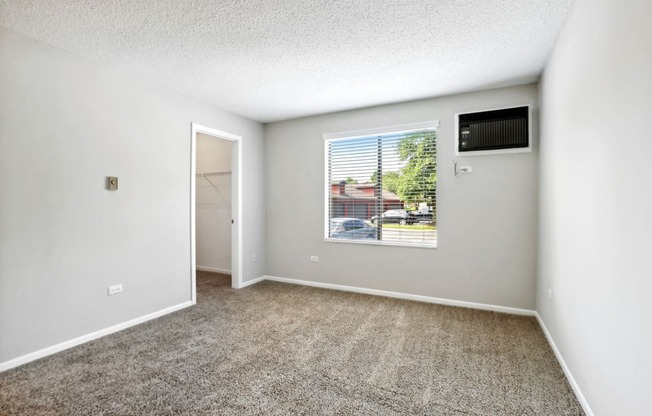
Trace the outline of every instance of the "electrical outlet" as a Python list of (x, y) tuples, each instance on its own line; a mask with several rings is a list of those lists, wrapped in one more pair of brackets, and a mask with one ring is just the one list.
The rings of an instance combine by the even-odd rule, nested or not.
[(257, 254), (256, 253), (252, 253), (252, 260), (250, 261), (255, 262), (256, 262), (257, 258)]
[(319, 260), (318, 256), (310, 256), (310, 261), (313, 262), (318, 262)]
[(551, 300), (552, 300), (553, 296), (553, 294), (552, 289), (548, 289), (548, 299)]
[(109, 296), (117, 294), (122, 293), (123, 289), (122, 284), (118, 284), (118, 285), (109, 286), (108, 289), (108, 294)]

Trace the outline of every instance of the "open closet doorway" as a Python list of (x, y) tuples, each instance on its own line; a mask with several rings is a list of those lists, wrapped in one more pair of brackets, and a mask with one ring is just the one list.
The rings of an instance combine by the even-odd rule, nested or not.
[(235, 288), (241, 287), (242, 277), (241, 241), (242, 231), (241, 220), (241, 155), (240, 148), (242, 139), (238, 136), (192, 123), (191, 145), (191, 236), (191, 302), (196, 304), (196, 276), (197, 270), (227, 274), (231, 274), (231, 286)]

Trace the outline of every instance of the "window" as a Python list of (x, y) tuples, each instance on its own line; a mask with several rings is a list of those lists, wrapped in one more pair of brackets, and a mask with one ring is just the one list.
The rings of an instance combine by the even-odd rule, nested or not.
[(436, 221), (436, 194), (437, 174), (436, 133), (437, 121), (397, 127), (345, 133), (325, 134), (326, 172), (326, 202), (325, 237), (327, 241), (341, 241), (374, 244), (427, 247), (436, 247), (437, 238)]

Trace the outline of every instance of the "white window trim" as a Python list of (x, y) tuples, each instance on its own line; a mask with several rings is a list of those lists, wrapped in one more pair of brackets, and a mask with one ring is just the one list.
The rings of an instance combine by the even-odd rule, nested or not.
[(439, 128), (439, 120), (432, 120), (430, 121), (381, 127), (356, 130), (331, 133), (326, 133), (322, 135), (324, 141), (342, 139), (353, 139), (371, 136), (376, 134), (381, 135), (391, 133), (401, 134), (402, 133), (409, 133), (422, 130), (437, 129)]
[(335, 140), (347, 140), (366, 137), (376, 135), (383, 135), (391, 133), (401, 134), (405, 134), (423, 130), (437, 130), (439, 127), (439, 120), (430, 120), (430, 121), (363, 129), (322, 134), (324, 145), (324, 215), (323, 223), (324, 241), (329, 242), (345, 244), (355, 244), (385, 246), (407, 247), (428, 249), (437, 248), (438, 241), (432, 246), (425, 246), (421, 244), (381, 241), (351, 240), (329, 238), (329, 219), (330, 187), (328, 169), (329, 164), (328, 143)]

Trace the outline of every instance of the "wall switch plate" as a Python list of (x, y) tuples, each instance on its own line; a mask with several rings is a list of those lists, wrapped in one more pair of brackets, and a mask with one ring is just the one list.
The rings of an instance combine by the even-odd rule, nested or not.
[(252, 253), (252, 260), (250, 261), (255, 262), (256, 262), (257, 258), (257, 254), (256, 253)]
[(313, 262), (318, 262), (319, 260), (318, 256), (310, 256), (310, 261)]
[(107, 177), (107, 189), (110, 190), (114, 191), (118, 189), (118, 178), (116, 177)]
[(553, 296), (553, 294), (552, 289), (548, 289), (548, 299), (551, 300), (552, 300)]
[(122, 284), (117, 284), (119, 285), (113, 285), (108, 287), (108, 294), (109, 296), (117, 294), (122, 293), (123, 289)]

